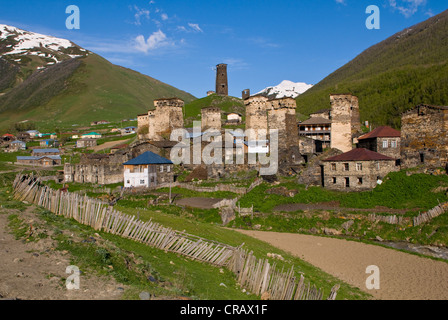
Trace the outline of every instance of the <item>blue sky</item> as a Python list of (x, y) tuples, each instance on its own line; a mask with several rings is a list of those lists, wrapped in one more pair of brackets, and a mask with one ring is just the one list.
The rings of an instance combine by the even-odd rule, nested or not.
[[(208, 90), (214, 90), (215, 74), (214, 67), (220, 63), (227, 63), (229, 76), (229, 95), (240, 97), (241, 91), (248, 88), (254, 93), (285, 80), (315, 84), (371, 46), (404, 29), (440, 13), (448, 8), (448, 2), (439, 0), (298, 0), (292, 1), (236, 0), (121, 0), (97, 1), (93, 0), (47, 1), (28, 0), (24, 2), (3, 1), (0, 13), (0, 23), (7, 24), (27, 30), (68, 39), (104, 57), (115, 64), (130, 68), (186, 91), (199, 98), (205, 96)], [(371, 4), (380, 8), (380, 30), (370, 30), (366, 28), (366, 9)], [(80, 10), (80, 30), (68, 30), (65, 23), (70, 14), (64, 13), (68, 5), (77, 5)]]

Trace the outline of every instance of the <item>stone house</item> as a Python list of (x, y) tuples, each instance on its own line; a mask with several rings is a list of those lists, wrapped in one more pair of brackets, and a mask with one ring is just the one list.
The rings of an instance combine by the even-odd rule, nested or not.
[(51, 139), (45, 139), (41, 141), (40, 142), (40, 146), (43, 147), (59, 147), (59, 142), (57, 140)]
[(96, 139), (88, 138), (82, 138), (84, 139), (77, 140), (76, 143), (76, 147), (79, 148), (84, 148), (97, 146), (97, 141)]
[(16, 141), (12, 141), (9, 146), (9, 151), (11, 152), (15, 152), (21, 150), (26, 150), (26, 143), (22, 141), (18, 140), (14, 140)]
[(314, 140), (315, 144), (314, 152), (319, 153), (330, 147), (331, 143), (331, 120), (326, 118), (316, 116), (300, 123), (299, 124), (299, 135), (302, 137), (306, 137), (310, 138)]
[(169, 160), (149, 151), (147, 151), (139, 156), (123, 164), (124, 168), (124, 188), (147, 188), (156, 186), (164, 183), (173, 182), (174, 178), (173, 171), (173, 163)]
[(376, 128), (370, 132), (358, 138), (357, 148), (363, 148), (380, 153), (395, 159), (400, 159), (400, 152), (401, 132), (392, 128), (388, 126), (382, 126)]
[(421, 165), (432, 168), (439, 167), (446, 167), (448, 160), (448, 106), (440, 106), (420, 105), (402, 114), (401, 123), (401, 163), (402, 167), (407, 168), (415, 167)]
[(232, 113), (226, 113), (226, 120), (225, 124), (228, 125), (237, 125), (242, 123), (242, 115), (238, 113), (234, 112), (230, 112)]
[(62, 161), (61, 157), (58, 155), (48, 155), (46, 156), (17, 156), (17, 163), (19, 164), (36, 166), (40, 166), (49, 167), (61, 165)]
[(394, 171), (400, 171), (396, 163), (395, 159), (367, 149), (360, 148), (338, 155), (323, 160), (322, 177), (322, 183), (325, 188), (333, 190), (344, 191), (361, 191), (370, 190), (376, 187), (378, 183), (382, 183), (382, 181), (387, 174)]

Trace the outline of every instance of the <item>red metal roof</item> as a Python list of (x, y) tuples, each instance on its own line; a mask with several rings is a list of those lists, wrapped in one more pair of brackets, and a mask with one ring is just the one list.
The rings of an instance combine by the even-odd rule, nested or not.
[(337, 156), (331, 157), (324, 160), (325, 161), (334, 161), (332, 162), (339, 161), (368, 161), (391, 160), (396, 160), (394, 159), (379, 153), (363, 148), (358, 148), (350, 151)]
[(399, 137), (401, 136), (401, 132), (392, 128), (388, 126), (380, 126), (382, 127), (378, 127), (372, 131), (358, 138), (358, 140), (369, 139), (381, 137)]

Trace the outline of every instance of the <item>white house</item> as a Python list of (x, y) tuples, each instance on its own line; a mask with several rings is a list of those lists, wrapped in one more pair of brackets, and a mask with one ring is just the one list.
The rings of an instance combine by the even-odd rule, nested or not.
[(158, 184), (172, 182), (173, 180), (173, 162), (152, 152), (148, 151), (137, 157), (123, 164), (124, 166), (124, 188), (147, 188), (157, 186)]
[(244, 142), (244, 143), (246, 147), (246, 152), (250, 154), (268, 154), (269, 152), (269, 141), (267, 140), (250, 140), (252, 141), (248, 141)]

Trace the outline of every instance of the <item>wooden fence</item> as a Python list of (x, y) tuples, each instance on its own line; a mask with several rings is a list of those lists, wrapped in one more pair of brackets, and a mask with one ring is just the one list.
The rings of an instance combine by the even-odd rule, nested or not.
[(30, 202), (45, 208), (57, 215), (61, 215), (67, 218), (72, 218), (82, 224), (88, 225), (95, 229), (127, 238), (167, 251), (187, 256), (193, 259), (219, 266), (226, 266), (237, 248), (220, 243), (170, 229), (151, 221), (144, 222), (134, 217), (117, 211), (101, 201), (74, 193), (63, 192), (59, 190), (54, 190), (46, 186), (40, 185), (39, 180), (33, 177), (18, 177), (14, 182), (15, 196), (17, 200)]
[(413, 218), (413, 225), (416, 226), (420, 225), (420, 224), (428, 222), (434, 218), (439, 216), (448, 210), (448, 203), (442, 203), (444, 204), (440, 204), (432, 209)]
[(373, 214), (369, 214), (367, 219), (373, 222), (380, 221), (378, 222), (383, 222), (396, 225), (398, 224), (402, 224), (403, 220), (403, 218), (402, 217), (398, 217), (395, 215), (389, 215), (385, 216)]
[[(45, 208), (55, 214), (74, 219), (82, 224), (90, 226), (96, 230), (102, 231), (126, 238), (166, 251), (172, 252), (186, 256), (196, 260), (227, 268), (236, 274), (238, 281), (242, 287), (257, 295), (268, 293), (270, 300), (323, 300), (323, 291), (310, 284), (306, 284), (303, 275), (299, 279), (295, 278), (293, 267), (288, 271), (278, 270), (275, 264), (271, 266), (267, 259), (257, 259), (252, 252), (248, 253), (240, 247), (235, 247), (174, 230), (151, 221), (143, 222), (134, 216), (130, 216), (117, 211), (103, 202), (78, 194), (54, 190), (41, 184), (37, 177), (18, 174), (13, 183), (15, 200), (30, 202)], [(327, 300), (335, 300), (340, 285), (336, 285), (332, 289)]]
[[(294, 268), (292, 267), (285, 273), (283, 267), (280, 271), (275, 264), (271, 265), (267, 259), (257, 259), (252, 252), (248, 253), (241, 249), (234, 254), (228, 267), (232, 271), (237, 275), (238, 282), (245, 288), (256, 295), (263, 295), (268, 294), (268, 299), (273, 300), (323, 300), (323, 289), (319, 289), (307, 282), (302, 274), (298, 280), (294, 274)], [(326, 300), (335, 300), (339, 286), (337, 285), (332, 288), (330, 295)]]

